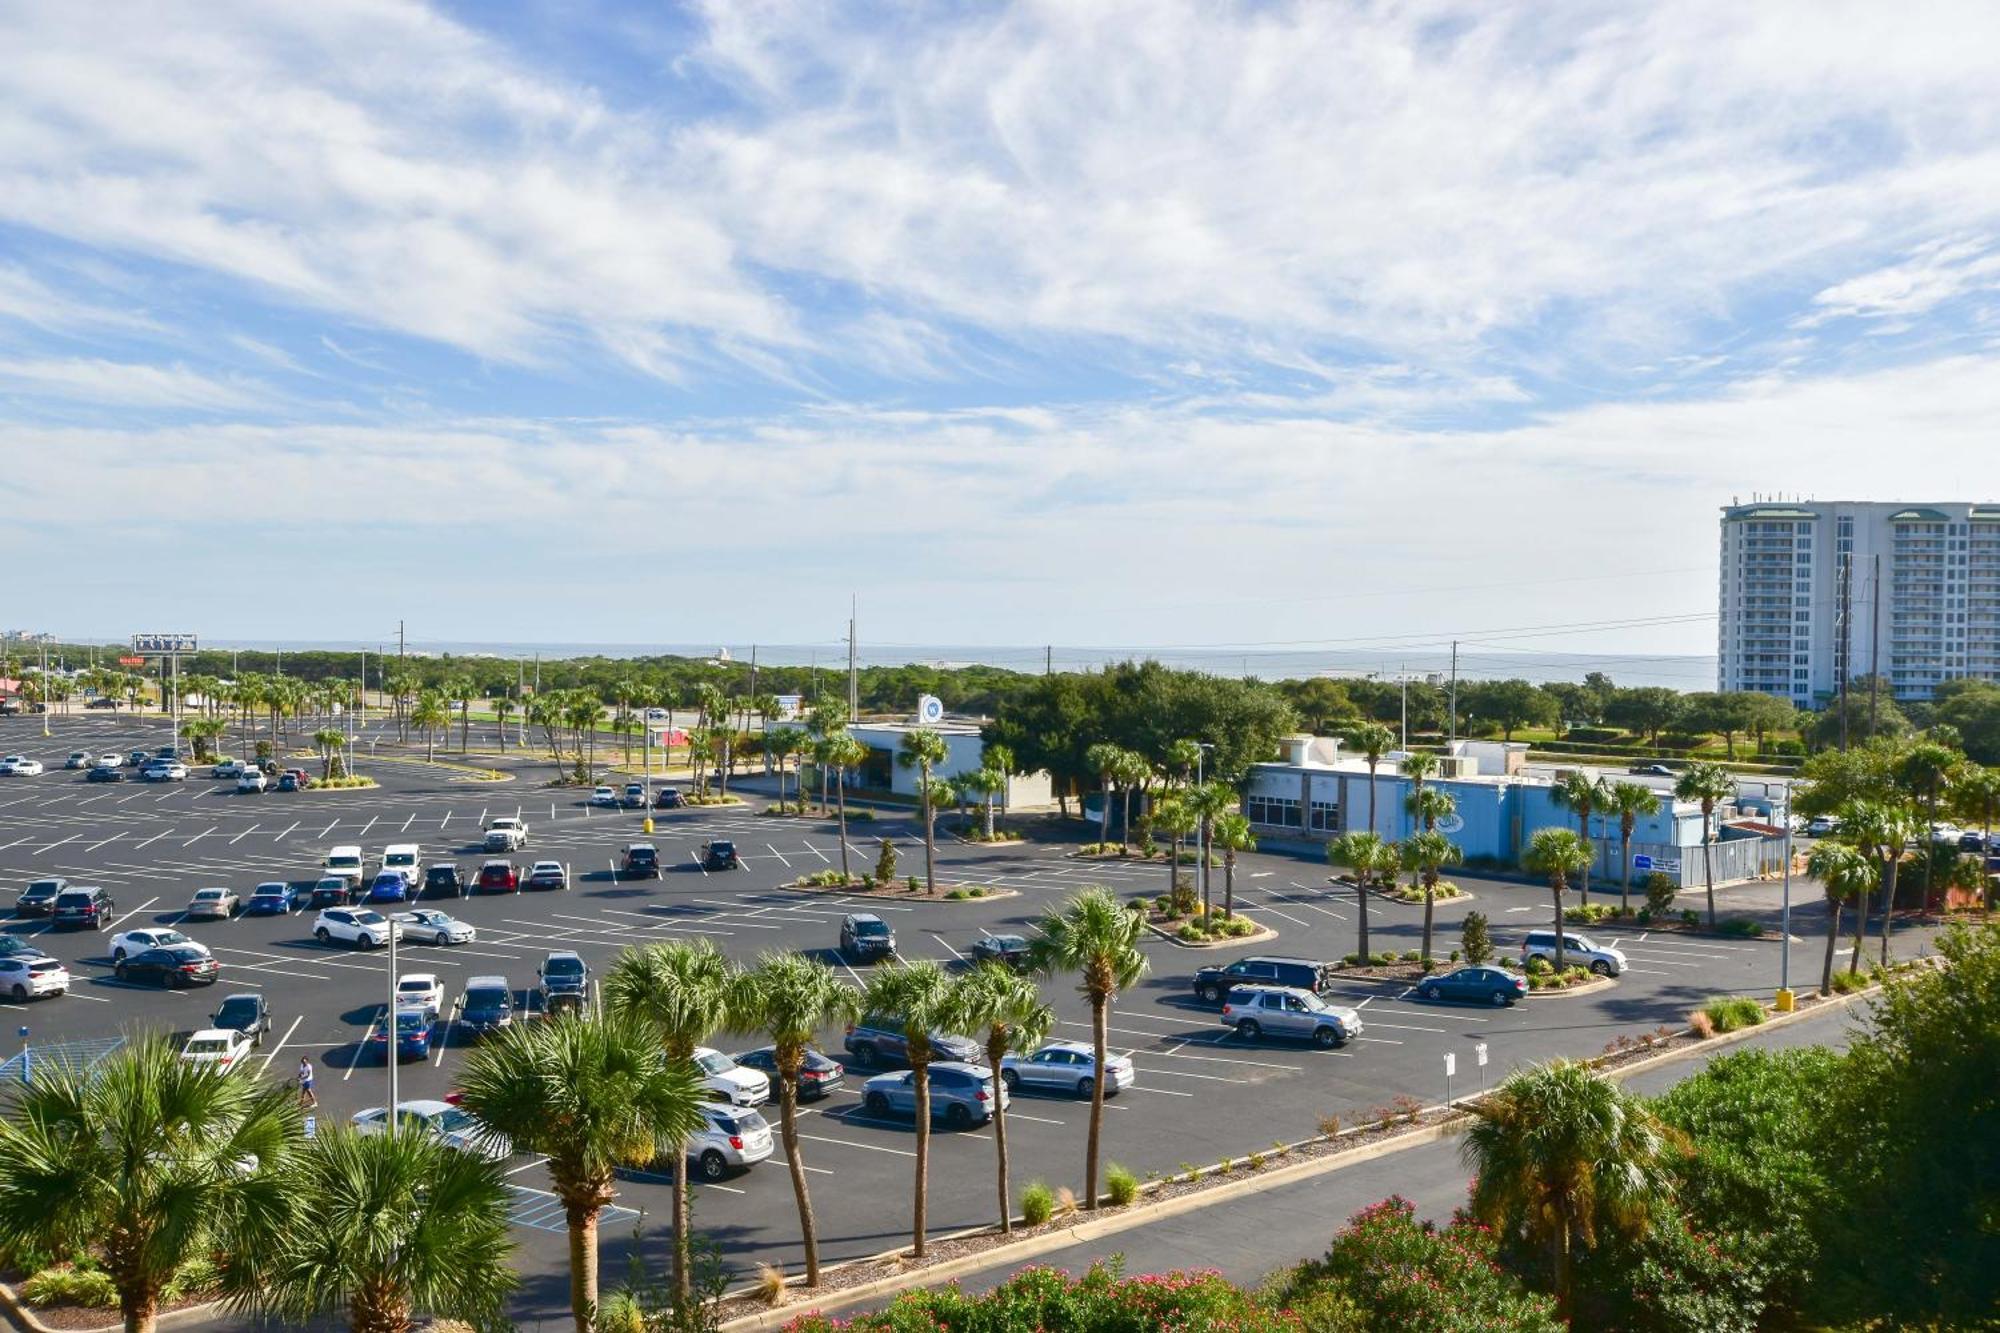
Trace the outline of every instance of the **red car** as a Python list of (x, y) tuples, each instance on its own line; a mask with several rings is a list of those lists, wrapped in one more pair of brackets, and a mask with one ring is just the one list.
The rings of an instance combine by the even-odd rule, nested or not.
[(475, 891), (483, 893), (518, 891), (520, 879), (519, 869), (511, 861), (486, 861), (480, 868), (475, 883)]

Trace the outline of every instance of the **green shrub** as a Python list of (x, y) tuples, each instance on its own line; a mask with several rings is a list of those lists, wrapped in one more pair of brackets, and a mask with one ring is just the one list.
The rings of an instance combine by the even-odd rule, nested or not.
[(1863, 989), (1870, 984), (1871, 978), (1865, 974), (1836, 971), (1832, 978), (1832, 986), (1835, 993), (1850, 994)]
[(1617, 915), (1617, 910), (1610, 905), (1599, 903), (1592, 903), (1566, 908), (1564, 912), (1564, 918), (1566, 922), (1581, 924), (1595, 924), (1606, 920)]
[(845, 887), (845, 880), (841, 872), (834, 868), (802, 875), (795, 881), (799, 886), (814, 887)]
[(1191, 877), (1178, 877), (1168, 900), (1167, 910), (1170, 915), (1177, 917), (1193, 916), (1198, 911), (1200, 904), (1199, 897)]
[(1482, 913), (1475, 911), (1467, 913), (1462, 924), (1462, 946), (1466, 962), (1475, 966), (1483, 965), (1492, 955), (1492, 950), (1488, 918)]
[(118, 1299), (111, 1275), (98, 1270), (60, 1266), (43, 1270), (28, 1278), (21, 1286), (21, 1296), (31, 1304), (38, 1306), (70, 1305), (91, 1308), (107, 1308), (117, 1305)]
[(1223, 924), (1229, 934), (1234, 937), (1244, 937), (1253, 934), (1258, 927), (1247, 917), (1238, 916), (1233, 918), (1226, 919)]
[(1646, 906), (1654, 916), (1660, 916), (1670, 910), (1678, 892), (1678, 885), (1673, 878), (1662, 872), (1652, 872), (1647, 875), (1644, 884)]
[(1711, 999), (1703, 1005), (1700, 1012), (1707, 1016), (1717, 1032), (1724, 1033), (1761, 1024), (1765, 1016), (1762, 1005), (1755, 999), (1738, 996)]
[(1105, 1167), (1105, 1187), (1108, 1198), (1114, 1206), (1127, 1206), (1134, 1202), (1139, 1192), (1139, 1182), (1134, 1174), (1115, 1161)]
[(1736, 918), (1721, 923), (1717, 932), (1730, 937), (1745, 938), (1758, 938), (1765, 932), (1761, 922), (1747, 918)]
[(947, 900), (956, 901), (961, 901), (965, 900), (970, 896), (967, 891), (961, 888), (953, 888), (943, 895)]
[(975, 886), (967, 890), (968, 896), (972, 898), (981, 898), (986, 896), (988, 891), (985, 887)]
[(1046, 1223), (1053, 1214), (1055, 1199), (1054, 1191), (1043, 1181), (1037, 1180), (1030, 1182), (1022, 1192), (1021, 1210), (1024, 1222), (1030, 1226)]
[(1404, 951), (1401, 955), (1401, 960), (1407, 962), (1416, 962), (1421, 960), (1422, 956), (1420, 949), (1412, 949)]
[(878, 856), (874, 872), (877, 885), (885, 889), (894, 879), (897, 866), (897, 852), (894, 844), (890, 839), (882, 838), (879, 844)]
[(198, 1256), (187, 1260), (178, 1267), (161, 1292), (162, 1299), (170, 1303), (209, 1296), (219, 1288), (222, 1276), (217, 1265), (207, 1257)]
[(1187, 942), (1200, 942), (1206, 939), (1206, 933), (1201, 927), (1191, 922), (1181, 924), (1176, 932), (1177, 938)]
[(1547, 976), (1552, 970), (1552, 965), (1547, 959), (1538, 955), (1528, 959), (1525, 970), (1531, 978)]
[(1683, 909), (1680, 914), (1680, 921), (1685, 926), (1697, 926), (1700, 921), (1699, 913), (1692, 909)]

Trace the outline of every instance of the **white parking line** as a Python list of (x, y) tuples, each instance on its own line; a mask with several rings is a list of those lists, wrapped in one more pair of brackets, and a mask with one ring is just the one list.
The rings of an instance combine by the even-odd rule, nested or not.
[(77, 840), (82, 835), (71, 835), (71, 836), (36, 849), (36, 855), (45, 855), (54, 848)]
[[(367, 1048), (377, 1025), (381, 1023), (383, 1018), (382, 1006), (377, 1005), (376, 1016), (371, 1019), (367, 1030), (357, 1043), (355, 1052), (343, 1074), (343, 1082), (348, 1081), (359, 1064), (363, 1053)], [(395, 1052), (388, 1052), (389, 1058), (395, 1058)]]
[(326, 826), (317, 836), (324, 839), (333, 829), (339, 825), (340, 821), (336, 819)]
[(914, 1152), (885, 1146), (810, 1134), (800, 1133), (799, 1138), (812, 1141), (859, 1148), (911, 1158), (917, 1156)]
[(823, 852), (808, 842), (802, 840), (802, 844), (806, 850), (817, 856), (824, 862), (830, 862), (830, 858)]
[(191, 846), (203, 838), (212, 834), (218, 831), (219, 826), (211, 826), (211, 827), (185, 842), (183, 846)]
[(407, 818), (399, 831), (406, 832), (415, 818), (415, 813), (413, 813)]
[(281, 1051), (302, 1022), (303, 1014), (295, 1017), (284, 1035), (274, 1047), (263, 1058), (259, 1073), (267, 1073), (271, 1063), (280, 1050)]
[(941, 936), (933, 932), (926, 932), (951, 952), (954, 958), (960, 961), (964, 961), (964, 955)]
[(158, 900), (157, 896), (147, 900), (136, 907), (115, 918), (108, 924), (107, 929), (114, 929), (123, 922), (136, 914), (145, 910)]
[(274, 842), (288, 837), (299, 825), (299, 821), (295, 821), (291, 826), (280, 832), (273, 835)]
[(232, 845), (253, 833), (261, 826), (258, 824), (253, 824), (250, 828), (246, 829), (228, 840), (231, 845)]
[(772, 845), (767, 842), (766, 847), (776, 857), (789, 869), (792, 863)]
[(112, 842), (122, 839), (127, 835), (121, 830), (98, 842), (88, 845), (84, 850), (93, 851)]

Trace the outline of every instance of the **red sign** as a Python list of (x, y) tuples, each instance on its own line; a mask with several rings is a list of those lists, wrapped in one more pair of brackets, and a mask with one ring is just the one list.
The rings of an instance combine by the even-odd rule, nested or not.
[(146, 665), (147, 659), (139, 656), (122, 656), (117, 659), (120, 666), (129, 667), (142, 667)]

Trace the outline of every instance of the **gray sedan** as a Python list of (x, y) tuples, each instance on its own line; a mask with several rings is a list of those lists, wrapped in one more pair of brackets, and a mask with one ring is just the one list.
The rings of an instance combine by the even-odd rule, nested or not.
[[(1097, 1078), (1093, 1048), (1087, 1043), (1052, 1040), (1027, 1057), (1011, 1055), (1003, 1059), (1001, 1073), (1003, 1082), (1009, 1090), (1031, 1089), (1058, 1091), (1088, 1098), (1094, 1090)], [(1107, 1056), (1104, 1083), (1105, 1096), (1109, 1096), (1133, 1084), (1137, 1073), (1129, 1056), (1112, 1054)]]

